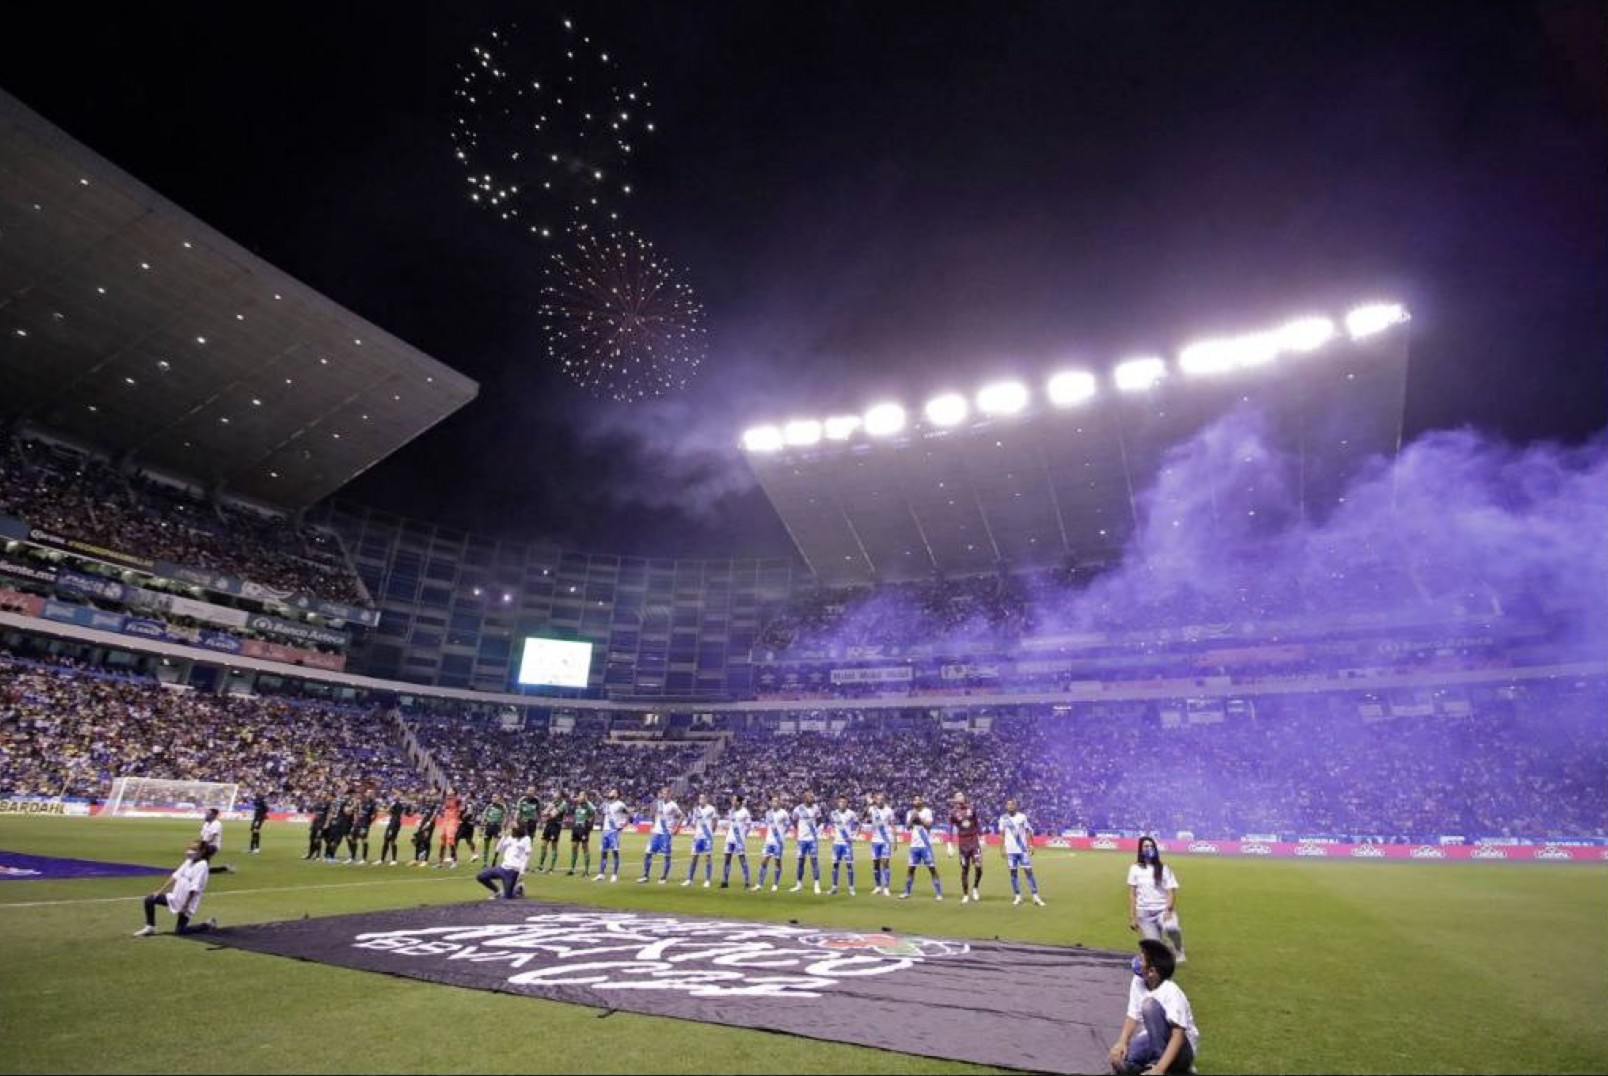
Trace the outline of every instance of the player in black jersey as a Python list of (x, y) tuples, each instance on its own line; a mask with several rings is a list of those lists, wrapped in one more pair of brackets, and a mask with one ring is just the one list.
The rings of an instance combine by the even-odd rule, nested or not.
[(388, 819), (384, 833), (381, 852), (378, 859), (374, 860), (374, 865), (381, 865), (386, 861), (388, 853), (391, 865), (395, 865), (398, 860), (398, 840), (406, 806), (398, 794), (393, 793), (387, 810)]
[(348, 858), (362, 865), (367, 863), (369, 852), (369, 841), (370, 831), (379, 809), (378, 804), (371, 790), (364, 793), (357, 806), (353, 829), (348, 838)]
[(253, 814), (250, 826), (250, 841), (248, 854), (260, 854), (261, 830), (268, 817), (269, 811), (269, 805), (263, 793), (258, 793), (255, 797), (253, 803)]
[(331, 806), (329, 797), (323, 797), (314, 803), (310, 823), (308, 852), (303, 859), (313, 860), (319, 857), (322, 848), (323, 832), (329, 817)]
[(334, 863), (342, 843), (351, 832), (354, 824), (355, 816), (355, 797), (348, 795), (340, 798), (332, 812), (333, 819), (326, 827), (325, 836), (325, 862)]

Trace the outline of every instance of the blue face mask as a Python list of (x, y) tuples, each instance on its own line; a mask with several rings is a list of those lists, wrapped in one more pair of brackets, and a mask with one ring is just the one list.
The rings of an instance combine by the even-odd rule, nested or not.
[(1156, 855), (1155, 850), (1147, 847), (1141, 851), (1141, 858), (1147, 862), (1155, 861)]
[(1134, 976), (1142, 980), (1144, 979), (1144, 974), (1143, 959), (1139, 956), (1135, 956), (1132, 960), (1131, 966)]

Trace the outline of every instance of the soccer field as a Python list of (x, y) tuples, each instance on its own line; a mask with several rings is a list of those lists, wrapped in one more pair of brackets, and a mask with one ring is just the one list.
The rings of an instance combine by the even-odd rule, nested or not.
[[(1608, 1064), (1608, 865), (1211, 860), (1179, 858), (1180, 904), (1191, 960), (1178, 972), (1202, 1030), (1201, 1072), (1605, 1072)], [(892, 1072), (981, 1071), (962, 1065), (767, 1033), (621, 1013), (602, 1019), (595, 1009), (333, 968), (165, 937), (133, 939), (141, 920), (138, 897), (161, 882), (157, 877), (0, 882), (0, 1071), (168, 1071), (200, 1065), (217, 1071)], [(919, 878), (914, 899), (824, 897), (583, 882), (561, 876), (532, 878), (531, 896), (605, 906), (951, 936), (1132, 948), (1125, 907), (1125, 855), (1044, 850), (1037, 859), (1047, 908), (1011, 907), (1007, 877), (991, 858), (983, 905), (936, 904)], [(224, 861), (241, 872), (215, 877), (201, 912), (229, 925), (483, 899), (470, 873), (304, 863), (305, 826), (270, 824), (261, 857), (244, 856), (245, 825), (226, 828)], [(171, 867), (197, 826), (191, 822), (0, 817), (0, 850)], [(640, 842), (629, 844), (624, 867), (634, 879), (642, 860)]]

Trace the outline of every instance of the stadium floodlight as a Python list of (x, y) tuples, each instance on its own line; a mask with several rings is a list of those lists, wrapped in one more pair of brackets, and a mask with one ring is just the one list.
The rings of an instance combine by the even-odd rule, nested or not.
[(795, 420), (786, 424), (784, 428), (784, 437), (788, 446), (807, 447), (817, 444), (822, 438), (822, 424), (815, 420)]
[(780, 451), (784, 445), (784, 434), (777, 426), (761, 426), (746, 430), (741, 441), (747, 451), (757, 453), (766, 453)]
[(952, 427), (961, 424), (967, 417), (969, 409), (965, 396), (955, 393), (948, 393), (935, 398), (927, 403), (924, 412), (928, 421), (937, 427)]
[(1075, 370), (1062, 372), (1051, 377), (1046, 384), (1046, 391), (1051, 403), (1058, 407), (1069, 407), (1083, 402), (1093, 397), (1097, 391), (1097, 381), (1094, 375), (1087, 371)]
[(1277, 333), (1265, 332), (1229, 338), (1209, 340), (1186, 346), (1179, 354), (1179, 368), (1184, 374), (1193, 376), (1219, 374), (1249, 367), (1264, 365), (1276, 359), (1280, 351), (1280, 339)]
[(1166, 364), (1162, 358), (1151, 356), (1128, 359), (1113, 369), (1113, 380), (1118, 389), (1125, 392), (1147, 391), (1166, 376)]
[(878, 437), (892, 436), (902, 431), (906, 423), (906, 414), (903, 407), (894, 403), (885, 403), (872, 406), (864, 414), (864, 427), (868, 435)]
[(824, 422), (824, 432), (827, 439), (835, 441), (844, 441), (850, 439), (855, 432), (862, 427), (862, 420), (859, 416), (851, 415), (829, 416)]
[(983, 387), (978, 393), (976, 402), (979, 410), (986, 415), (1011, 415), (1022, 411), (1028, 403), (1029, 395), (1027, 387), (1019, 382), (1000, 382)]
[(1280, 350), (1295, 352), (1309, 352), (1324, 346), (1334, 338), (1337, 330), (1332, 320), (1320, 315), (1293, 319), (1276, 331)]
[(1378, 333), (1407, 320), (1409, 316), (1403, 305), (1392, 303), (1378, 303), (1356, 307), (1346, 315), (1345, 323), (1348, 334), (1355, 341)]

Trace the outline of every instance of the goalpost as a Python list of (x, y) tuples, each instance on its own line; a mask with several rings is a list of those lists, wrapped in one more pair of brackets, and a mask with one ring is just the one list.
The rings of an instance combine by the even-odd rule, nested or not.
[(137, 777), (121, 777), (114, 780), (110, 795), (102, 812), (104, 817), (202, 817), (209, 808), (217, 808), (222, 816), (227, 817), (233, 810), (238, 794), (238, 784)]

